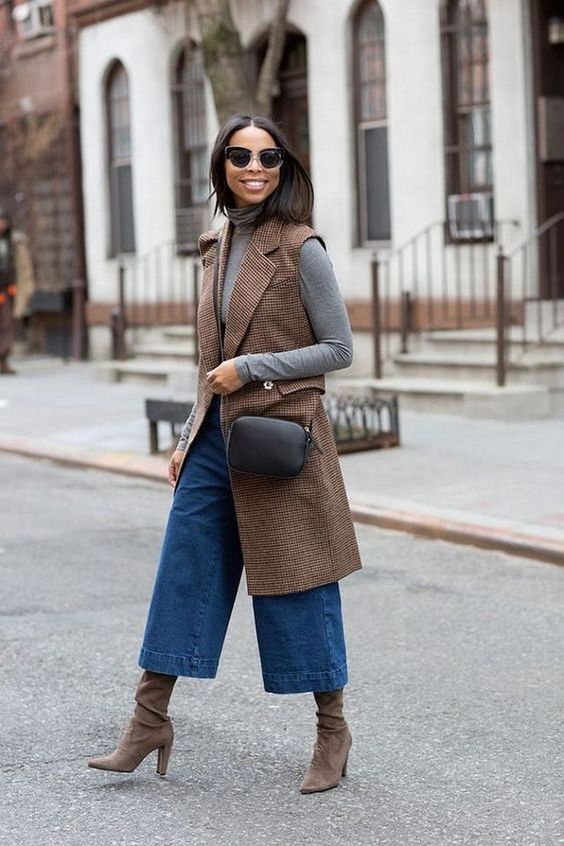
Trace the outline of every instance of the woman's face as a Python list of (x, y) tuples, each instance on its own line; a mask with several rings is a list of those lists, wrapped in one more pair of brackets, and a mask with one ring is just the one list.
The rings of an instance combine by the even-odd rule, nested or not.
[(225, 159), (225, 171), (227, 184), (233, 194), (235, 207), (241, 208), (261, 202), (276, 190), (280, 181), (280, 166), (266, 169), (262, 167), (258, 156), (261, 151), (267, 148), (278, 147), (272, 136), (265, 130), (255, 126), (249, 126), (232, 133), (227, 145), (243, 147), (252, 152), (252, 157), (248, 165), (242, 168), (235, 167), (229, 159)]

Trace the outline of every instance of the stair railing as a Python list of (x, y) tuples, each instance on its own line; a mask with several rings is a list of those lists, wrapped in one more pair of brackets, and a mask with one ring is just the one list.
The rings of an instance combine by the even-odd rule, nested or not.
[(117, 264), (118, 275), (117, 304), (112, 313), (112, 329), (113, 345), (121, 357), (127, 357), (125, 337), (128, 328), (135, 337), (138, 329), (170, 325), (192, 325), (196, 332), (196, 318), (199, 295), (199, 278), (200, 264), (193, 255), (179, 254), (176, 241), (170, 240), (161, 243), (142, 255), (120, 255)]
[(408, 352), (412, 338), (422, 332), (443, 329), (462, 329), (474, 326), (495, 325), (497, 311), (496, 266), (496, 254), (510, 230), (520, 224), (514, 220), (497, 220), (494, 225), (493, 238), (479, 240), (449, 241), (447, 237), (447, 225), (444, 220), (436, 220), (426, 226), (397, 248), (387, 253), (382, 251), (374, 256), (372, 262), (372, 301), (374, 345), (374, 375), (381, 379), (384, 363), (399, 351)]
[[(513, 345), (525, 352), (532, 346), (541, 345), (549, 339), (551, 333), (564, 325), (564, 211), (554, 215), (533, 231), (528, 238), (519, 243), (506, 253), (506, 278), (507, 298), (520, 301), (524, 317), (521, 335), (512, 339)], [(536, 316), (534, 320), (529, 320), (532, 305), (536, 305)]]

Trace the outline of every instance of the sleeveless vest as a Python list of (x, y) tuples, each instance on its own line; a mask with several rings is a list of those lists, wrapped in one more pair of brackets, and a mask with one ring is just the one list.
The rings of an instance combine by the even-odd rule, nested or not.
[[(331, 426), (320, 399), (326, 388), (323, 374), (306, 378), (249, 383), (221, 400), (221, 426), (225, 439), (232, 420), (243, 414), (279, 416), (310, 426), (324, 453), (311, 448), (303, 472), (295, 479), (279, 480), (246, 476), (232, 471), (230, 476), (249, 595), (274, 595), (302, 591), (340, 579), (362, 566)], [(245, 353), (280, 352), (313, 344), (317, 342), (300, 296), (299, 258), (302, 242), (317, 233), (307, 225), (288, 223), (274, 217), (256, 226), (235, 281), (229, 305), (224, 334), (225, 360)], [(189, 469), (190, 448), (199, 431), (213, 396), (205, 375), (220, 363), (220, 347), (213, 303), (213, 269), (218, 231), (212, 230), (200, 235), (199, 246), (203, 267), (202, 291), (198, 312), (199, 361), (197, 411), (180, 471)], [(227, 220), (223, 227), (219, 274), (220, 298), (233, 225)]]

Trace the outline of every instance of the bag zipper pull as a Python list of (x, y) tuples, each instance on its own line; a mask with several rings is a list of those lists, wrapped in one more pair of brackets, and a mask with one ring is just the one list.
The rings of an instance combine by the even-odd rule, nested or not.
[(309, 426), (303, 426), (307, 434), (307, 439), (309, 444), (313, 444), (313, 445), (321, 455), (325, 451), (320, 447), (317, 441), (312, 434)]

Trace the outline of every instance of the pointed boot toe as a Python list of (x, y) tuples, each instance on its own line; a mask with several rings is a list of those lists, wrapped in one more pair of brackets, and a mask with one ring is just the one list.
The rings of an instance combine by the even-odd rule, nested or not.
[(126, 773), (133, 772), (151, 752), (158, 750), (157, 771), (160, 775), (165, 775), (167, 768), (174, 737), (173, 727), (167, 712), (169, 702), (177, 677), (145, 670), (140, 679), (135, 693), (136, 705), (133, 715), (114, 752), (108, 755), (89, 758), (87, 764), (89, 768)]
[(311, 763), (300, 786), (300, 793), (308, 794), (326, 791), (338, 786), (342, 777), (346, 775), (349, 752), (352, 744), (352, 737), (347, 726), (339, 730), (330, 732), (319, 729)]
[(174, 738), (172, 723), (168, 721), (157, 727), (143, 725), (133, 716), (114, 753), (104, 756), (91, 758), (87, 760), (88, 767), (108, 771), (128, 773), (133, 772), (139, 765), (151, 752), (158, 750), (157, 767), (157, 774), (165, 776)]

